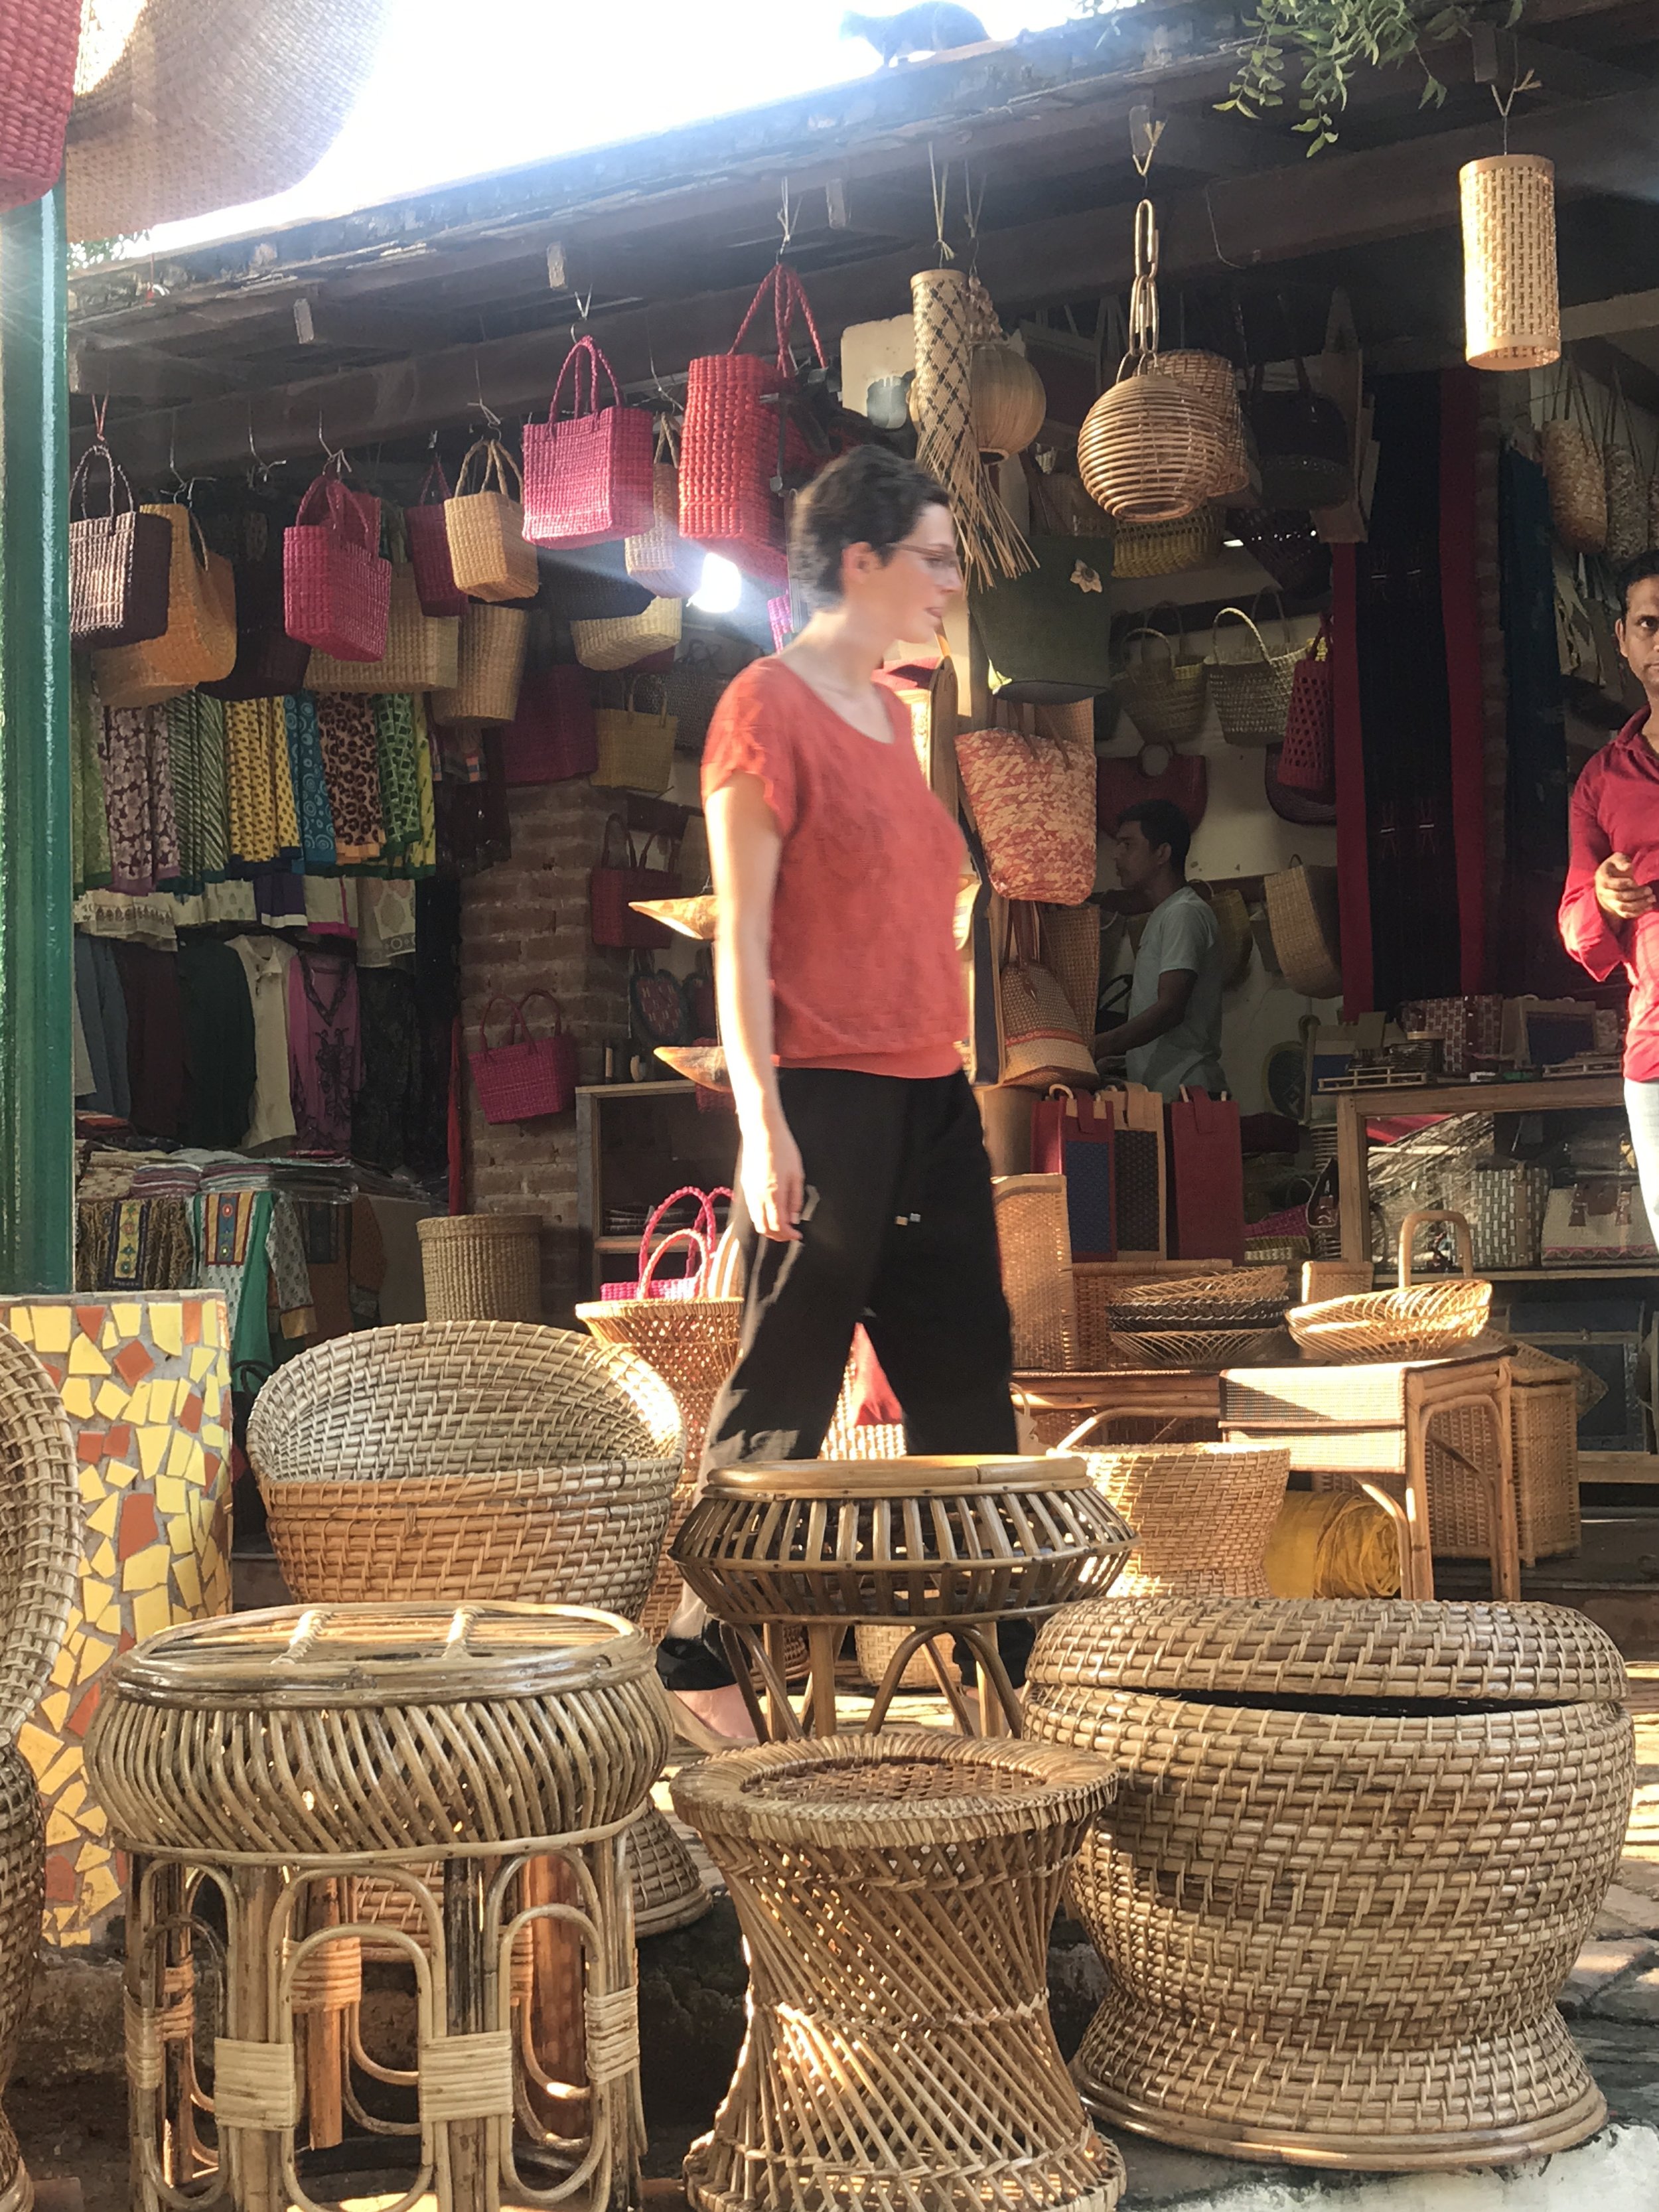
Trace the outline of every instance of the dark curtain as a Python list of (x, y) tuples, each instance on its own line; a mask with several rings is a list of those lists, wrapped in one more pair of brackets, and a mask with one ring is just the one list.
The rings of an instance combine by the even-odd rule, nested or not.
[(1574, 992), (1584, 987), (1585, 976), (1560, 946), (1555, 920), (1568, 854), (1568, 776), (1556, 629), (1551, 524), (1545, 477), (1538, 465), (1506, 445), (1500, 464), (1500, 588), (1508, 699), (1504, 916), (1497, 981), (1504, 991)]

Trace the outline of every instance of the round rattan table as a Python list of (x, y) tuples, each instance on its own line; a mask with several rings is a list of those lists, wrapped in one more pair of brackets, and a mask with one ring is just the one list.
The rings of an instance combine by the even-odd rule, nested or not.
[(697, 2212), (803, 2212), (836, 2204), (877, 2212), (996, 2206), (1109, 2212), (1124, 2185), (1117, 2152), (1091, 2128), (1060, 2057), (1046, 2005), (1046, 1946), (1066, 1871), (1087, 1824), (1109, 1798), (1115, 1779), (1104, 1762), (1047, 1746), (967, 1740), (935, 1729), (759, 1746), (680, 1772), (672, 1784), (677, 1810), (698, 1830), (732, 1889), (750, 1957), (749, 2030), (732, 2082), (711, 2131), (685, 2160), (687, 2196)]
[[(626, 1842), (665, 1753), (668, 1728), (647, 1644), (621, 1618), (578, 1607), (409, 1606), (283, 1608), (168, 1630), (115, 1663), (88, 1740), (91, 1779), (131, 1864), (128, 1912), (127, 2049), (137, 2204), (156, 2212), (189, 2183), (218, 2171), (213, 2197), (240, 2212), (312, 2206), (299, 2156), (348, 2136), (378, 2140), (377, 2166), (410, 2166), (405, 2207), (431, 2190), (455, 2212), (491, 2212), (501, 2197), (598, 2212), (633, 2196), (641, 2145), (635, 1969)], [(362, 2057), (356, 2000), (363, 1945), (402, 1957), (416, 1983), (418, 2061), (413, 2071), (340, 2063)], [(540, 2045), (539, 1935), (553, 1928), (577, 1945), (575, 2033), (556, 2053)], [(386, 2083), (415, 2094), (418, 2120), (386, 2117)], [(196, 2078), (207, 2021), (213, 2025), (211, 2083)]]
[(980, 1458), (968, 1455), (750, 1464), (711, 1471), (672, 1547), (682, 1574), (718, 1621), (759, 1735), (781, 1738), (800, 1734), (777, 1656), (786, 1627), (805, 1626), (809, 1650), (805, 1724), (816, 1736), (836, 1732), (835, 1656), (849, 1626), (873, 1622), (904, 1626), (909, 1632), (891, 1656), (868, 1719), (879, 1729), (912, 1655), (925, 1649), (960, 1729), (975, 1725), (956, 1677), (935, 1648), (941, 1639), (959, 1638), (973, 1654), (979, 1677), (981, 1729), (1019, 1730), (1018, 1704), (996, 1647), (996, 1622), (1006, 1618), (1035, 1619), (1109, 1585), (1133, 1540), (1131, 1530), (1091, 1484), (1083, 1462), (1056, 1457)]
[(1403, 2170), (1510, 2161), (1570, 2147), (1601, 2126), (1607, 2109), (1553, 2003), (1617, 1867), (1634, 1772), (1624, 1666), (1611, 1640), (1583, 1615), (1540, 1605), (1146, 1597), (1074, 1607), (1044, 1627), (1029, 1667), (1024, 1717), (1030, 1736), (1109, 1757), (1121, 1775), (1117, 1801), (1085, 1841), (1073, 1876), (1072, 1898), (1109, 1970), (1109, 1990), (1073, 2065), (1085, 2101), (1099, 2118), (1199, 2151), (1332, 2166)]

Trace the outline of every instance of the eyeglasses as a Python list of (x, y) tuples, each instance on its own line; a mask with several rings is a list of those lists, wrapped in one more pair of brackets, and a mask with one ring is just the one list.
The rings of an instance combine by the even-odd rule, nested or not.
[(909, 553), (925, 566), (934, 579), (941, 582), (960, 582), (962, 576), (959, 557), (956, 550), (920, 546), (908, 541), (902, 541), (894, 550)]

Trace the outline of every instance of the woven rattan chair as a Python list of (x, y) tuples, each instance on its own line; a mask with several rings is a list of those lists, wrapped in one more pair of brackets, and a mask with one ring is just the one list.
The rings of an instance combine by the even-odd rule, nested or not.
[(1107, 1995), (1073, 2066), (1086, 2101), (1099, 2118), (1201, 2152), (1369, 2170), (1488, 2165), (1559, 2150), (1595, 2131), (1607, 2109), (1553, 2003), (1618, 1865), (1634, 1775), (1623, 1662), (1608, 1638), (1581, 1614), (1552, 1607), (1359, 1600), (1221, 1601), (1148, 1597), (1067, 1607), (1042, 1631), (1027, 1673), (1027, 1735), (1107, 1757), (1122, 1774), (1117, 1802), (1085, 1843), (1071, 1895), (1108, 1968)]
[[(19, 1731), (46, 1689), (70, 1613), (80, 1532), (75, 1444), (58, 1394), (35, 1356), (8, 1331), (0, 1328), (0, 2093), (9, 2076), (32, 1986), (43, 1900), (45, 1834), (34, 1778), (16, 1746)], [(0, 2212), (27, 2203), (30, 2186), (10, 2122), (0, 2112)]]
[[(636, 1966), (626, 1883), (627, 1841), (667, 1750), (667, 1720), (645, 1639), (616, 1616), (569, 1607), (405, 1606), (285, 1608), (167, 1630), (113, 1665), (86, 1747), (90, 1776), (121, 1846), (131, 1853), (126, 2044), (137, 2205), (158, 2212), (204, 2170), (196, 2114), (205, 2112), (235, 2152), (210, 2194), (234, 2212), (333, 2197), (327, 2179), (295, 2164), (299, 2145), (323, 2150), (349, 2135), (379, 2147), (377, 2166), (409, 2166), (409, 2203), (430, 2191), (452, 2212), (476, 2212), (550, 2190), (570, 2212), (602, 2212), (636, 2198), (640, 2147)], [(413, 1971), (417, 2019), (416, 2067), (340, 2064), (362, 2054), (359, 1962), (366, 1935)], [(419, 2120), (367, 2116), (385, 2100), (377, 2081), (404, 2088)], [(565, 2005), (538, 2003), (543, 1956), (562, 1971)], [(404, 1913), (365, 1911), (368, 1889), (398, 1895)], [(211, 2021), (211, 2086), (196, 2077)], [(556, 2048), (544, 2039), (547, 2012), (562, 2030)]]
[(1046, 1945), (1067, 1867), (1089, 1821), (1110, 1796), (1115, 1778), (1103, 1763), (1048, 1746), (965, 1741), (928, 1729), (757, 1747), (682, 1771), (672, 1785), (677, 1809), (698, 1829), (732, 1889), (750, 1959), (750, 2025), (737, 2072), (713, 2126), (685, 2160), (687, 2195), (696, 2212), (805, 2212), (835, 2202), (883, 2212), (975, 2203), (1109, 2212), (1124, 2185), (1117, 2152), (1090, 2128), (1060, 2058), (1045, 2001)]
[[(272, 1542), (289, 1592), (298, 1601), (327, 1603), (443, 1600), (590, 1605), (637, 1619), (656, 1575), (681, 1460), (681, 1419), (672, 1394), (659, 1376), (628, 1351), (536, 1325), (459, 1321), (368, 1331), (297, 1355), (266, 1383), (249, 1419), (248, 1449), (265, 1502)], [(658, 1934), (699, 1917), (709, 1902), (694, 1863), (660, 1813), (649, 1809), (634, 1858), (639, 1932)]]

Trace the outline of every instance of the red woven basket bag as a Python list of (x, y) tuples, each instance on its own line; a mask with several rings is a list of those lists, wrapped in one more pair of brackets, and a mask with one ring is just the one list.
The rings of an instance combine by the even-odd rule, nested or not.
[[(548, 422), (526, 424), (522, 438), (524, 534), (533, 544), (548, 547), (576, 548), (641, 534), (653, 525), (655, 424), (648, 410), (624, 406), (611, 364), (592, 338), (583, 337), (568, 353), (552, 396)], [(573, 414), (568, 420), (558, 419), (567, 378), (572, 379)], [(599, 404), (600, 372), (611, 386), (611, 404)]]
[[(538, 986), (518, 1002), (504, 997), (494, 998), (485, 1008), (479, 1024), (479, 1048), (468, 1055), (481, 1107), (489, 1123), (522, 1121), (565, 1113), (574, 1103), (576, 1073), (574, 1043), (563, 1025), (562, 1011), (553, 994)], [(554, 1010), (554, 1032), (547, 1037), (532, 1037), (525, 1008), (535, 998), (545, 998)], [(507, 1042), (493, 1048), (487, 1043), (487, 1024), (496, 1006), (507, 1006), (513, 1018)]]
[(592, 773), (598, 766), (598, 737), (588, 672), (578, 665), (559, 665), (527, 672), (522, 680), (515, 717), (499, 733), (504, 781), (510, 786), (546, 784)]
[[(655, 950), (673, 943), (673, 932), (651, 917), (631, 911), (630, 901), (659, 900), (673, 896), (678, 889), (675, 869), (643, 866), (620, 815), (607, 818), (599, 864), (590, 873), (590, 932), (595, 945), (630, 950)], [(621, 834), (626, 858), (621, 865), (609, 856), (613, 829)]]
[(1320, 633), (1295, 667), (1284, 744), (1278, 764), (1278, 780), (1290, 790), (1328, 799), (1334, 797), (1334, 708), (1328, 625), (1322, 623)]
[(52, 188), (63, 167), (81, 30), (81, 0), (0, 0), (0, 210), (9, 210), (39, 199)]
[(428, 471), (415, 504), (405, 510), (404, 523), (410, 557), (421, 610), (428, 617), (458, 617), (465, 611), (469, 602), (454, 580), (444, 506), (450, 495), (450, 487), (441, 463), (434, 458)]
[[(787, 581), (782, 495), (785, 474), (810, 465), (811, 452), (781, 404), (797, 388), (787, 334), (799, 308), (820, 368), (826, 361), (805, 291), (793, 270), (780, 262), (760, 286), (728, 354), (696, 358), (689, 365), (680, 460), (680, 534), (732, 561), (744, 573), (774, 587)], [(739, 350), (755, 318), (766, 301), (771, 302), (778, 338), (773, 362)]]
[(379, 556), (380, 501), (370, 495), (354, 492), (326, 470), (307, 489), (294, 525), (284, 532), (284, 621), (289, 637), (342, 659), (368, 662), (381, 659), (386, 654), (392, 565)]

